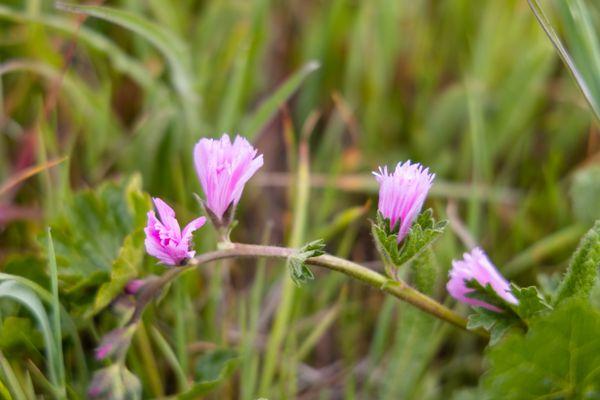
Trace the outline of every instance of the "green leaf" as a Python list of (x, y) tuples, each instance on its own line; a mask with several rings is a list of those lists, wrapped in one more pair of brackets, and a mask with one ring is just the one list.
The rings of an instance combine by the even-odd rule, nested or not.
[[(140, 190), (141, 184), (138, 176), (116, 182), (107, 182), (93, 190), (84, 190), (75, 194), (71, 200), (67, 202), (59, 215), (51, 224), (63, 300), (70, 301), (76, 314), (93, 314), (109, 303), (112, 297), (124, 287), (127, 279), (136, 276), (143, 252), (141, 230), (145, 223), (146, 213), (151, 207), (150, 198)], [(98, 292), (100, 286), (104, 287)]]
[(418, 215), (409, 232), (400, 245), (397, 242), (398, 235), (397, 230), (397, 226), (392, 230), (388, 221), (378, 212), (376, 222), (372, 224), (372, 234), (374, 238), (376, 246), (383, 260), (388, 276), (392, 278), (396, 276), (399, 269), (415, 260), (419, 256), (441, 236), (447, 224), (447, 221), (436, 222), (433, 217), (433, 213), (431, 209), (430, 208)]
[(410, 265), (412, 281), (417, 289), (421, 292), (430, 295), (433, 293), (438, 276), (438, 271), (433, 254), (429, 251), (425, 251), (415, 258), (413, 262)]
[(590, 306), (588, 302), (580, 299), (574, 299), (563, 304), (548, 316), (534, 320), (526, 335), (515, 334), (508, 337), (496, 346), (490, 349), (487, 356), (490, 367), (481, 384), (491, 399), (516, 400), (536, 399), (540, 398), (569, 399), (597, 398), (600, 390), (600, 312)]
[(466, 296), (483, 301), (504, 311), (498, 312), (481, 307), (473, 307), (476, 313), (469, 316), (467, 328), (473, 330), (479, 328), (486, 329), (491, 334), (490, 343), (492, 345), (498, 342), (502, 337), (506, 333), (512, 328), (518, 328), (522, 330), (529, 325), (531, 320), (544, 314), (552, 310), (552, 308), (541, 294), (536, 287), (522, 288), (511, 282), (511, 291), (518, 301), (518, 304), (513, 304), (506, 301), (496, 293), (489, 283), (484, 287), (474, 279), (467, 282), (467, 287), (475, 290)]
[(594, 225), (583, 237), (571, 260), (568, 268), (559, 288), (555, 303), (558, 304), (571, 297), (577, 297), (588, 298), (597, 279), (600, 267), (600, 219)]
[(290, 272), (290, 275), (294, 283), (299, 286), (306, 283), (310, 280), (314, 280), (314, 275), (310, 269), (306, 264), (306, 260), (312, 257), (315, 257), (324, 254), (325, 242), (320, 239), (311, 242), (302, 247), (297, 253), (289, 257), (287, 261)]
[(429, 246), (436, 240), (437, 240), (444, 231), (447, 224), (447, 221), (436, 222), (433, 217), (433, 213), (431, 209), (428, 209), (419, 215), (411, 227), (400, 250), (400, 257), (396, 265), (403, 265), (411, 261), (418, 256)]
[(511, 292), (517, 299), (519, 301), (518, 306), (512, 306), (514, 311), (518, 314), (520, 318), (526, 321), (539, 315), (552, 310), (553, 309), (536, 287), (533, 286), (522, 288), (511, 282)]
[(109, 281), (101, 285), (96, 295), (91, 313), (94, 314), (98, 312), (108, 305), (111, 301), (121, 293), (128, 282), (138, 276), (138, 267), (143, 259), (144, 251), (144, 241), (145, 235), (143, 229), (138, 230), (127, 236), (124, 241), (119, 253), (112, 266)]
[(487, 330), (490, 334), (490, 345), (494, 345), (512, 328), (517, 328), (521, 327), (519, 319), (512, 313), (505, 312), (501, 313), (495, 312), (482, 307), (473, 307), (475, 313), (468, 316), (467, 329), (472, 330), (476, 330), (480, 328)]
[(237, 367), (239, 360), (239, 356), (236, 351), (229, 349), (217, 349), (202, 356), (198, 361), (196, 367), (196, 381), (188, 391), (177, 396), (177, 399), (183, 400), (190, 399), (195, 399), (212, 391), (218, 387), (224, 380), (231, 376)]

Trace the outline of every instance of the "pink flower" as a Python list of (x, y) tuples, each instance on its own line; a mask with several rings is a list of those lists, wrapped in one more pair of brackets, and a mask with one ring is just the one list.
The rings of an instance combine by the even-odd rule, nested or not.
[(399, 222), (398, 243), (402, 241), (408, 233), (414, 220), (421, 210), (424, 202), (431, 187), (435, 174), (430, 174), (429, 169), (424, 167), (418, 163), (411, 164), (410, 160), (403, 163), (398, 163), (393, 174), (389, 174), (387, 166), (379, 167), (379, 171), (373, 173), (380, 185), (378, 209), (382, 216), (390, 221), (390, 229), (394, 230)]
[(234, 207), (239, 201), (246, 183), (263, 164), (263, 155), (257, 155), (257, 151), (245, 138), (237, 136), (232, 144), (227, 134), (223, 134), (220, 140), (203, 138), (194, 147), (194, 160), (197, 174), (206, 198), (205, 207), (222, 223), (226, 212), (230, 218)]
[(134, 295), (145, 285), (146, 281), (142, 279), (135, 279), (130, 281), (126, 284), (124, 289), (125, 293), (130, 295)]
[(497, 270), (480, 248), (475, 248), (469, 253), (463, 253), (464, 260), (453, 261), (451, 270), (449, 274), (450, 279), (446, 286), (449, 293), (455, 298), (460, 301), (474, 306), (483, 307), (493, 311), (502, 312), (499, 308), (480, 300), (466, 296), (475, 290), (466, 286), (467, 282), (474, 279), (483, 286), (489, 284), (499, 296), (509, 303), (517, 304), (518, 301), (511, 292), (509, 283)]
[(156, 218), (154, 211), (148, 211), (148, 221), (145, 230), (146, 236), (145, 243), (146, 251), (151, 255), (157, 258), (163, 263), (167, 265), (180, 265), (195, 255), (195, 251), (189, 249), (192, 237), (192, 233), (204, 225), (206, 218), (202, 217), (196, 219), (192, 221), (181, 231), (179, 224), (175, 217), (175, 213), (171, 207), (159, 198), (153, 198), (154, 203), (159, 214), (160, 220)]

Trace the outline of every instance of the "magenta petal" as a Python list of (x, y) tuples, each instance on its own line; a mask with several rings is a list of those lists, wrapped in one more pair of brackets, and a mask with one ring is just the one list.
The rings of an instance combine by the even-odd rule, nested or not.
[(200, 217), (193, 220), (185, 226), (185, 227), (182, 232), (182, 241), (190, 240), (193, 233), (195, 231), (200, 228), (204, 225), (206, 221), (206, 217)]
[(263, 164), (263, 155), (257, 155), (257, 150), (243, 137), (237, 136), (232, 143), (228, 135), (224, 134), (220, 139), (213, 139), (201, 138), (194, 148), (194, 161), (197, 175), (204, 193), (206, 206), (217, 218), (222, 219), (227, 209), (236, 206), (240, 199), (245, 185), (249, 180)]
[(174, 210), (165, 202), (159, 198), (153, 198), (153, 201), (158, 212), (161, 221), (164, 226), (174, 231), (180, 231), (180, 226), (176, 219)]
[(155, 198), (154, 201), (161, 220), (157, 219), (153, 211), (148, 212), (147, 225), (144, 230), (146, 235), (145, 242), (146, 250), (148, 254), (157, 258), (163, 263), (167, 265), (180, 265), (187, 259), (194, 256), (195, 252), (190, 249), (192, 233), (203, 225), (206, 219), (202, 217), (196, 219), (191, 222), (185, 227), (184, 232), (180, 231), (179, 223), (176, 219), (174, 211), (162, 199)]
[(403, 163), (398, 163), (393, 173), (389, 173), (387, 167), (379, 167), (378, 171), (372, 173), (380, 185), (379, 192), (379, 197), (378, 210), (384, 218), (389, 219), (392, 230), (400, 221), (398, 236), (398, 242), (401, 242), (407, 235), (415, 219), (420, 212), (436, 174), (430, 174), (428, 169), (417, 163), (411, 164), (410, 160)]
[(464, 303), (474, 306), (483, 307), (496, 312), (503, 311), (496, 307), (483, 301), (469, 297), (468, 294), (474, 290), (467, 287), (466, 283), (471, 280), (475, 280), (483, 286), (490, 285), (499, 296), (509, 303), (518, 304), (518, 300), (512, 295), (509, 282), (500, 274), (480, 248), (475, 248), (469, 253), (465, 253), (462, 260), (454, 260), (449, 275), (450, 278), (446, 286), (449, 293), (456, 299)]

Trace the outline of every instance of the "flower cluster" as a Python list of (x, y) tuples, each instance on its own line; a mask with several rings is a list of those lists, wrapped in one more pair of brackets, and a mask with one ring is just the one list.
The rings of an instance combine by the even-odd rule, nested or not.
[[(204, 194), (202, 203), (207, 214), (214, 226), (218, 229), (226, 228), (231, 224), (236, 206), (239, 202), (246, 183), (263, 166), (263, 157), (245, 138), (238, 136), (233, 141), (226, 133), (219, 139), (202, 138), (194, 147), (194, 162), (197, 175)], [(406, 238), (422, 208), (436, 175), (420, 164), (407, 161), (398, 163), (393, 172), (388, 172), (387, 166), (379, 167), (378, 171), (372, 172), (379, 184), (379, 196), (378, 211), (385, 220), (389, 221), (389, 229), (397, 234), (397, 242), (400, 243)], [(172, 266), (185, 264), (195, 253), (190, 247), (193, 232), (204, 225), (206, 217), (195, 218), (181, 231), (173, 209), (159, 198), (153, 198), (158, 215), (153, 211), (148, 212), (148, 222), (145, 229), (146, 237), (145, 243), (147, 252), (160, 260), (163, 264)], [(458, 300), (468, 304), (496, 311), (501, 311), (495, 306), (469, 296), (476, 289), (468, 288), (468, 282), (474, 280), (484, 287), (489, 284), (496, 293), (507, 302), (517, 304), (517, 299), (511, 294), (509, 285), (492, 264), (480, 248), (476, 248), (470, 253), (465, 253), (463, 260), (454, 261), (447, 287), (449, 293)]]
[[(263, 164), (263, 155), (257, 155), (257, 150), (244, 138), (237, 136), (232, 143), (229, 136), (225, 134), (219, 140), (203, 138), (196, 145), (194, 149), (194, 161), (198, 177), (205, 196), (203, 203), (205, 209), (214, 225), (219, 228), (230, 225), (234, 210), (239, 201), (246, 183)], [(172, 266), (186, 264), (187, 260), (195, 255), (194, 251), (190, 249), (193, 232), (204, 225), (206, 218), (202, 217), (192, 220), (182, 231), (172, 208), (159, 198), (153, 198), (159, 217), (158, 219), (153, 211), (148, 212), (148, 221), (145, 229), (146, 237), (145, 244), (147, 252), (158, 259), (166, 265)]]

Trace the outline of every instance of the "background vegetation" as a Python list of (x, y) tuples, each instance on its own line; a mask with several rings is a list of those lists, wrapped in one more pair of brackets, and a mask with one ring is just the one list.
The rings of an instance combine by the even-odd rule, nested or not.
[[(0, 286), (0, 295), (22, 302), (0, 301), (0, 397), (26, 399), (36, 393), (50, 396), (63, 386), (73, 398), (84, 398), (91, 373), (103, 366), (92, 357), (99, 338), (123, 319), (126, 297), (109, 306), (128, 280), (163, 271), (142, 250), (144, 215), (150, 207), (148, 193), (168, 200), (185, 222), (201, 212), (191, 193), (200, 191), (192, 164), (192, 146), (201, 137), (229, 132), (245, 135), (265, 154), (265, 166), (248, 186), (240, 206), (234, 239), (254, 243), (269, 242), (297, 247), (310, 240), (324, 237), (331, 252), (380, 269), (366, 218), (374, 218), (376, 184), (369, 171), (410, 158), (429, 166), (437, 175), (429, 205), (453, 227), (435, 246), (438, 284), (429, 291), (442, 301), (447, 296), (443, 287), (450, 261), (478, 242), (507, 276), (524, 285), (538, 282), (550, 292), (582, 234), (600, 214), (600, 137), (593, 113), (600, 102), (599, 8), (589, 0), (540, 1), (547, 15), (546, 28), (556, 29), (570, 68), (565, 67), (526, 1), (461, 0), (203, 1), (122, 0), (76, 5), (29, 0), (6, 0), (0, 6), (0, 281), (10, 274), (22, 277), (21, 287)], [(289, 283), (283, 263), (234, 261), (214, 264), (184, 275), (145, 315), (127, 358), (128, 368), (142, 380), (144, 398), (163, 397), (193, 389), (212, 398), (299, 398), (462, 399), (471, 397), (486, 367), (481, 339), (438, 322), (393, 299), (335, 273), (316, 271), (316, 280), (298, 289)], [(206, 227), (196, 235), (198, 251), (214, 248), (215, 239)]]

